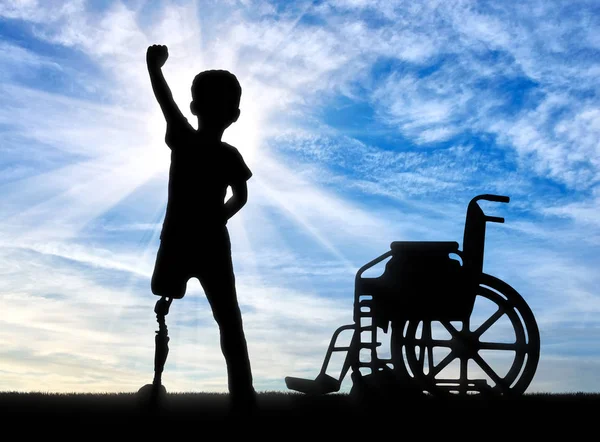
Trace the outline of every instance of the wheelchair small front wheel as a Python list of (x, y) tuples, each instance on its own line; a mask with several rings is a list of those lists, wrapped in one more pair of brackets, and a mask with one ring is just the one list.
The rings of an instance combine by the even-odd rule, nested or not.
[(425, 320), (410, 320), (405, 327), (393, 329), (392, 333), (397, 333), (393, 340), (395, 344), (391, 348), (393, 360), (404, 359), (414, 378), (430, 393), (437, 396), (478, 394), (505, 395), (519, 395), (525, 392), (533, 378), (539, 361), (540, 337), (537, 323), (531, 310), (519, 293), (507, 284), (493, 276), (482, 274), (481, 282), (477, 289), (475, 304), (472, 314), (467, 320), (458, 322)]

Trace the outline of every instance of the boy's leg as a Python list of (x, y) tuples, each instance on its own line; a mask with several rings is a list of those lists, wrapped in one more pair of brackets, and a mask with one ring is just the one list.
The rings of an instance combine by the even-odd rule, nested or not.
[(157, 255), (154, 270), (151, 281), (151, 289), (154, 294), (161, 297), (156, 303), (154, 311), (156, 315), (160, 330), (156, 331), (155, 342), (154, 376), (153, 385), (160, 386), (162, 381), (162, 375), (169, 350), (168, 346), (169, 340), (165, 317), (169, 312), (169, 308), (174, 298), (181, 299), (185, 294), (187, 280), (189, 276), (184, 265), (185, 260), (181, 259), (183, 252), (182, 248), (176, 243), (165, 243), (161, 242)]
[(170, 305), (173, 300), (172, 297), (162, 296), (157, 302), (154, 309), (159, 326), (159, 330), (156, 331), (155, 342), (154, 373), (154, 378), (152, 384), (146, 384), (138, 391), (145, 398), (149, 397), (151, 403), (155, 403), (159, 396), (165, 394), (166, 390), (162, 383), (162, 375), (169, 351), (168, 342), (169, 344), (168, 330), (166, 325), (165, 316), (168, 314)]
[(203, 268), (199, 278), (212, 309), (213, 315), (220, 329), (220, 342), (227, 366), (229, 391), (234, 402), (240, 402), (253, 401), (255, 392), (253, 388), (251, 369), (240, 309), (238, 304), (231, 255), (220, 253), (218, 257), (211, 257), (211, 263)]
[(157, 315), (157, 320), (159, 324), (159, 329), (156, 333), (155, 340), (155, 359), (154, 368), (155, 372), (154, 376), (153, 385), (160, 386), (162, 381), (162, 374), (169, 350), (168, 343), (170, 339), (168, 336), (168, 331), (165, 320), (165, 316), (168, 314), (170, 305), (173, 299), (162, 296), (157, 302), (154, 310)]

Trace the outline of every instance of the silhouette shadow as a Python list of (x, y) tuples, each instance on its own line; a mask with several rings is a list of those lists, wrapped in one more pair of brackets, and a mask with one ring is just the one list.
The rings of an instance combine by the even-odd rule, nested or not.
[[(165, 141), (171, 152), (167, 206), (151, 284), (152, 293), (160, 297), (155, 307), (159, 329), (156, 333), (155, 342), (154, 381), (139, 390), (140, 401), (152, 408), (160, 407), (167, 395), (162, 382), (162, 375), (169, 351), (169, 338), (165, 318), (174, 299), (181, 299), (185, 296), (187, 282), (194, 277), (200, 281), (220, 331), (220, 342), (227, 366), (229, 391), (233, 410), (251, 412), (257, 404), (240, 310), (238, 305), (227, 221), (247, 203), (247, 181), (253, 176), (238, 150), (221, 139), (225, 130), (240, 117), (241, 85), (232, 73), (222, 70), (203, 71), (194, 78), (191, 88), (192, 98), (189, 109), (198, 119), (198, 129), (193, 128), (175, 103), (170, 89), (162, 73), (162, 67), (168, 59), (168, 48), (163, 45), (153, 45), (147, 48), (146, 58), (152, 89), (166, 121)], [(233, 195), (225, 202), (228, 187)]]
[[(351, 371), (352, 386), (351, 395), (360, 401), (374, 403), (398, 396), (417, 399), (426, 394), (442, 397), (461, 396), (497, 397), (521, 395), (529, 385), (537, 368), (540, 347), (539, 332), (533, 313), (519, 293), (503, 281), (483, 272), (485, 232), (487, 222), (503, 223), (505, 219), (485, 215), (477, 202), (483, 200), (508, 203), (509, 197), (485, 194), (476, 196), (468, 203), (462, 249), (454, 241), (393, 241), (389, 250), (360, 268), (355, 279), (353, 323), (339, 327), (333, 335), (320, 372), (314, 380), (288, 376), (285, 381), (288, 388), (311, 396), (320, 396), (339, 391), (344, 377)], [(168, 403), (162, 375), (169, 351), (169, 336), (165, 318), (174, 299), (182, 299), (185, 295), (187, 282), (194, 277), (200, 281), (220, 331), (220, 343), (227, 367), (231, 411), (250, 416), (257, 411), (257, 400), (237, 296), (227, 221), (245, 205), (248, 197), (247, 184), (252, 174), (238, 150), (221, 140), (224, 131), (240, 117), (241, 88), (234, 74), (221, 70), (203, 71), (193, 79), (190, 109), (198, 119), (198, 128), (194, 129), (177, 107), (161, 70), (168, 57), (167, 46), (153, 45), (147, 49), (147, 64), (153, 90), (166, 121), (165, 142), (171, 150), (167, 206), (151, 284), (152, 293), (160, 297), (154, 308), (159, 326), (155, 338), (154, 381), (138, 390), (140, 404), (150, 410), (159, 410)], [(513, 341), (486, 339), (486, 332), (500, 320), (508, 321), (514, 334)], [(496, 368), (494, 357), (486, 360), (485, 352), (511, 354), (513, 359), (505, 373)], [(472, 322), (474, 309), (481, 298), (494, 308), (477, 326)], [(344, 364), (337, 378), (328, 374), (330, 360), (334, 352), (345, 353)], [(389, 357), (378, 354), (379, 334), (391, 331)], [(364, 277), (363, 273), (386, 260), (385, 271), (379, 277)], [(353, 332), (350, 345), (338, 345), (338, 338), (343, 331)], [(232, 197), (225, 202), (227, 188), (232, 190)], [(453, 373), (446, 370), (453, 363), (458, 366)], [(438, 337), (440, 326), (447, 337)], [(440, 348), (446, 351), (441, 357), (437, 352)]]
[[(539, 330), (532, 311), (518, 292), (503, 281), (483, 272), (485, 232), (487, 222), (503, 223), (505, 219), (485, 215), (478, 204), (480, 200), (508, 203), (509, 197), (485, 194), (474, 197), (468, 204), (463, 239), (463, 251), (456, 242), (424, 242), (396, 241), (391, 243), (390, 250), (361, 267), (356, 275), (355, 284), (353, 323), (339, 327), (334, 333), (320, 371), (315, 380), (288, 376), (285, 381), (288, 388), (309, 395), (317, 396), (339, 391), (343, 378), (351, 371), (352, 386), (351, 394), (360, 399), (378, 400), (391, 396), (418, 397), (426, 393), (440, 398), (473, 396), (486, 397), (513, 396), (523, 394), (533, 378), (539, 361), (540, 343)], [(346, 353), (343, 365), (337, 378), (328, 374), (331, 357), (336, 352)], [(503, 336), (494, 341), (489, 332), (499, 321), (513, 329), (508, 339)], [(390, 356), (379, 354), (380, 335), (391, 329)], [(363, 277), (364, 272), (387, 260), (385, 271), (378, 277)], [(481, 315), (473, 322), (474, 306), (482, 304), (487, 307), (487, 316)], [(338, 344), (339, 336), (345, 331), (353, 332), (349, 346)], [(454, 363), (454, 371), (446, 370)], [(511, 360), (506, 368), (506, 356)]]

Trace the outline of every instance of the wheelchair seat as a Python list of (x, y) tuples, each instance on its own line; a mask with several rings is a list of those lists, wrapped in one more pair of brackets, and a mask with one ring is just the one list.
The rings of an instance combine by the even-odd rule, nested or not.
[(453, 253), (457, 253), (459, 245), (457, 241), (393, 241), (390, 246), (393, 253), (424, 254), (439, 254), (443, 253), (448, 254)]

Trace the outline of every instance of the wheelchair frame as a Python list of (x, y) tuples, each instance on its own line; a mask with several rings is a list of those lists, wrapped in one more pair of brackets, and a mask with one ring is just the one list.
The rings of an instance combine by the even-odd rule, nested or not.
[[(352, 370), (352, 393), (381, 390), (392, 391), (419, 391), (439, 396), (476, 394), (505, 395), (518, 395), (524, 392), (533, 378), (539, 360), (540, 342), (538, 326), (531, 310), (519, 293), (503, 281), (482, 272), (486, 222), (504, 222), (504, 218), (485, 216), (477, 203), (481, 200), (508, 203), (510, 197), (486, 194), (474, 197), (468, 205), (463, 240), (463, 250), (458, 250), (458, 242), (423, 242), (397, 241), (391, 243), (390, 250), (362, 266), (356, 273), (353, 314), (353, 324), (341, 326), (334, 332), (319, 374), (314, 380), (287, 376), (284, 381), (289, 389), (313, 395), (337, 392), (348, 371)], [(515, 342), (487, 342), (480, 339), (505, 314), (513, 327)], [(480, 354), (481, 350), (515, 352), (512, 364), (504, 375), (499, 374)], [(477, 296), (496, 304), (498, 310), (472, 331), (470, 319)], [(378, 328), (386, 332), (391, 325), (390, 358), (378, 356)], [(347, 352), (338, 379), (326, 374), (333, 352)], [(385, 273), (375, 278), (363, 278), (364, 272), (388, 258), (392, 258), (386, 265)], [(458, 377), (438, 377), (455, 360), (460, 361)], [(336, 346), (340, 333), (352, 329), (353, 333), (349, 346)], [(450, 339), (437, 338), (432, 327), (433, 323), (442, 325)], [(473, 361), (475, 366), (486, 375), (471, 379), (469, 375), (469, 361)], [(444, 348), (450, 352), (440, 359), (434, 355), (434, 350)], [(361, 360), (360, 353), (365, 349), (370, 353), (368, 360)], [(452, 254), (460, 256), (462, 264), (450, 258)], [(440, 292), (450, 288), (450, 295)], [(457, 321), (462, 323), (460, 329), (454, 325)], [(370, 337), (363, 341), (364, 332)], [(439, 269), (445, 272), (440, 279)]]

